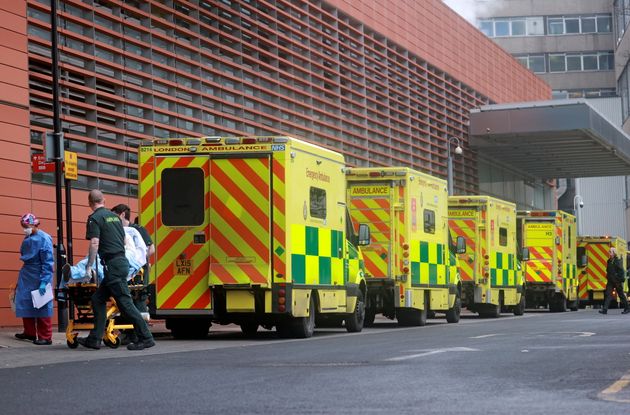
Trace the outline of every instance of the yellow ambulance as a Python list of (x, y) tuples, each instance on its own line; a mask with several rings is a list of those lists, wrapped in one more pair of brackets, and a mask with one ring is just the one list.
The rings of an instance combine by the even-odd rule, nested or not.
[(254, 334), (260, 326), (268, 329), (275, 327), (281, 337), (310, 337), (313, 333), (316, 315), (334, 316), (345, 323), (346, 329), (354, 333), (363, 327), (367, 289), (359, 244), (368, 244), (370, 238), (368, 225), (358, 225), (356, 234), (347, 216), (344, 157), (338, 153), (291, 137), (204, 137), (197, 138), (158, 139), (142, 144), (139, 150), (139, 201), (140, 223), (148, 229), (156, 245), (156, 262), (152, 269), (150, 311), (153, 318), (164, 319), (175, 337), (206, 337), (211, 323), (238, 324), (245, 334)]
[(470, 311), (479, 313), (482, 317), (499, 317), (501, 312), (512, 312), (516, 315), (522, 315), (525, 309), (524, 282), (521, 260), (522, 253), (518, 250), (516, 230), (516, 204), (487, 196), (450, 196), (449, 201), (449, 227), (454, 236), (466, 238), (466, 253), (459, 254), (460, 272), (463, 287), (462, 304)]
[[(461, 308), (461, 285), (457, 267), (456, 248), (449, 241), (447, 217), (447, 186), (444, 180), (405, 167), (388, 167), (384, 168), (350, 168), (346, 169), (347, 189), (347, 201), (351, 218), (355, 225), (362, 222), (369, 224), (372, 239), (370, 245), (363, 248), (368, 290), (366, 314), (366, 324), (372, 324), (377, 314), (381, 314), (390, 319), (396, 319), (400, 325), (413, 326), (424, 326), (429, 314), (444, 313), (448, 322), (454, 323), (459, 321)], [(463, 238), (458, 238), (459, 250), (465, 250)]]
[[(627, 245), (626, 241), (619, 237), (601, 236), (579, 236), (577, 239), (577, 253), (579, 284), (579, 295), (580, 307), (583, 308), (588, 305), (599, 307), (603, 304), (607, 280), (606, 273), (607, 261), (609, 257), (609, 249), (612, 247), (616, 248), (617, 254), (622, 260), (626, 270)], [(615, 303), (617, 297), (614, 297)]]
[(577, 248), (576, 231), (576, 217), (563, 211), (543, 210), (545, 211), (518, 211), (517, 215), (519, 223), (519, 239), (521, 246), (529, 249), (529, 260), (525, 262), (526, 296), (526, 303), (528, 308), (548, 307), (551, 312), (563, 312), (569, 308), (573, 311), (578, 311), (578, 281), (576, 255)]

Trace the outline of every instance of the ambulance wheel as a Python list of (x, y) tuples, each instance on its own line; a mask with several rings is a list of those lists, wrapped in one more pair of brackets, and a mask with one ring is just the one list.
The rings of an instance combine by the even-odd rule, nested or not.
[(108, 347), (114, 349), (115, 349), (119, 347), (121, 343), (121, 339), (118, 337), (116, 337), (114, 341), (111, 341), (106, 338), (103, 339), (103, 343)]
[(240, 327), (242, 332), (245, 336), (246, 337), (255, 337), (258, 330), (259, 325), (256, 323), (246, 322), (248, 323), (244, 323), (240, 324)]
[(296, 338), (308, 338), (312, 337), (314, 331), (315, 323), (315, 313), (316, 315), (315, 301), (313, 295), (311, 294), (310, 302), (309, 307), (309, 317), (293, 317), (289, 323), (290, 327), (290, 331), (291, 337)]
[(365, 320), (366, 313), (365, 309), (365, 305), (363, 293), (359, 291), (357, 298), (354, 312), (348, 315), (348, 316), (345, 320), (345, 324), (347, 332), (361, 332), (363, 328)]
[(397, 309), (396, 314), (397, 319), (400, 326), (425, 326), (427, 321), (427, 312), (426, 308), (422, 310), (414, 309), (408, 308), (410, 309)]
[(523, 295), (521, 295), (521, 299), (518, 304), (514, 307), (513, 312), (514, 315), (517, 316), (521, 316), (524, 314), (525, 308), (525, 296)]
[(365, 312), (365, 316), (364, 327), (369, 327), (373, 326), (375, 320), (376, 314), (376, 310), (373, 308), (366, 308)]
[(487, 318), (499, 318), (501, 313), (501, 306), (499, 305), (487, 304), (479, 312), (480, 317)]
[(562, 294), (554, 294), (550, 302), (550, 306), (549, 307), (551, 312), (565, 312), (567, 311), (566, 300), (564, 295)]
[(569, 306), (570, 311), (578, 311), (579, 309), (579, 300), (577, 299), (571, 303), (570, 308)]
[(458, 323), (460, 319), (461, 313), (461, 300), (459, 295), (457, 295), (455, 299), (455, 301), (453, 307), (449, 309), (446, 313), (446, 319), (448, 323)]
[(67, 340), (67, 346), (72, 349), (76, 349), (78, 346), (79, 345), (77, 339), (77, 335), (73, 336), (73, 341)]

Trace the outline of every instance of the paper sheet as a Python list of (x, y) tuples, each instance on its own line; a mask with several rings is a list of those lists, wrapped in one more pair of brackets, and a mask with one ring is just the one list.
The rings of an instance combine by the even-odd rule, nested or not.
[(31, 291), (32, 301), (35, 308), (39, 309), (50, 302), (53, 298), (53, 292), (52, 287), (49, 282), (46, 286), (46, 292), (41, 296), (38, 289)]

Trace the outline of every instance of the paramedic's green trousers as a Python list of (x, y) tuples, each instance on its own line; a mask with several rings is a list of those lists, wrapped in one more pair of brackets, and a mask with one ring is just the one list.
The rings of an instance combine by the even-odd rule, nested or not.
[(113, 297), (122, 315), (132, 323), (139, 341), (143, 341), (152, 340), (153, 336), (149, 330), (148, 326), (135, 306), (132, 299), (126, 278), (128, 273), (129, 265), (127, 260), (124, 256), (120, 256), (109, 260), (105, 263), (104, 278), (91, 299), (95, 319), (94, 326), (89, 335), (89, 341), (99, 344), (103, 336), (106, 324), (106, 305), (109, 298)]

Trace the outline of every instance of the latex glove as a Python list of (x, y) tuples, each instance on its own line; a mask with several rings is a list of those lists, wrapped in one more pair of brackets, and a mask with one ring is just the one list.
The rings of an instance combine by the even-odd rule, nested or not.
[(92, 279), (95, 273), (94, 269), (91, 267), (90, 267), (86, 269), (86, 273), (84, 277), (87, 279)]
[(38, 287), (39, 293), (40, 295), (44, 295), (46, 290), (46, 283), (42, 281), (40, 284), (39, 289)]

